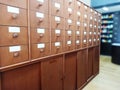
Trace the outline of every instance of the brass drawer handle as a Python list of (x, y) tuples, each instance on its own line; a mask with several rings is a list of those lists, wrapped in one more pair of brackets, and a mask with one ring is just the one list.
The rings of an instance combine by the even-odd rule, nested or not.
[(17, 19), (18, 15), (16, 14), (12, 14), (12, 18), (15, 19)]

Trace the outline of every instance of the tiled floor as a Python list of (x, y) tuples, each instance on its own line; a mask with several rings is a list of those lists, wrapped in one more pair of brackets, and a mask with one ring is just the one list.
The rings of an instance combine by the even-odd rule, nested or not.
[(118, 65), (111, 63), (111, 57), (105, 56), (101, 56), (100, 59), (100, 74), (91, 81), (83, 90), (120, 90), (120, 65)]

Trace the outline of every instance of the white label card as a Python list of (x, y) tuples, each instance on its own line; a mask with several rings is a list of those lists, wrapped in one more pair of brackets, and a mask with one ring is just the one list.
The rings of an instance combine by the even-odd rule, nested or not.
[(92, 24), (90, 24), (90, 27), (92, 27)]
[(76, 44), (79, 44), (81, 42), (78, 40), (77, 39)]
[(43, 43), (39, 44), (37, 44), (37, 48), (45, 48), (45, 44)]
[(72, 20), (70, 19), (68, 19), (68, 23), (71, 24), (72, 22)]
[(96, 41), (96, 39), (93, 40)]
[(84, 35), (88, 34), (86, 33), (88, 32), (84, 32)]
[(90, 32), (90, 36), (92, 33), (93, 32)]
[(80, 33), (80, 31), (76, 31), (76, 34), (79, 35)]
[(60, 3), (55, 3), (55, 7), (60, 9)]
[(85, 7), (86, 10), (87, 8), (87, 6), (83, 6)]
[(38, 0), (36, 1), (44, 3), (44, 0)]
[(77, 12), (77, 15), (80, 16), (82, 14), (79, 12)]
[(37, 28), (37, 33), (43, 33), (44, 34), (45, 33), (45, 29)]
[(55, 32), (56, 34), (60, 34), (62, 32), (60, 30), (56, 29)]
[(69, 46), (72, 42), (71, 41), (67, 41), (67, 43)]
[(72, 9), (70, 8), (68, 8), (68, 12), (72, 12)]
[(69, 0), (69, 2), (72, 2), (72, 0)]
[(81, 6), (81, 4), (78, 0), (77, 2), (78, 6)]
[(55, 46), (60, 46), (60, 42), (55, 42)]
[(9, 52), (14, 52), (21, 51), (21, 46), (13, 46), (9, 47)]
[(92, 8), (91, 11), (92, 12), (93, 12)]
[(67, 34), (71, 35), (72, 33), (72, 31), (70, 30), (66, 32), (68, 33)]
[(20, 33), (20, 27), (8, 27), (8, 31), (12, 33), (16, 32), (14, 33)]
[(96, 35), (96, 32), (93, 33)]
[(94, 17), (90, 17), (91, 21), (93, 18)]
[(55, 21), (61, 21), (60, 17), (55, 16)]
[(36, 12), (36, 17), (43, 18), (44, 18), (44, 14), (39, 12)]
[(87, 25), (85, 22), (84, 24), (85, 28)]
[(90, 42), (93, 40), (89, 39), (89, 43)]
[(13, 13), (19, 14), (20, 13), (19, 8), (8, 6), (7, 7), (8, 12)]
[(84, 40), (82, 41), (85, 43), (88, 41)]
[(80, 22), (77, 22), (77, 25), (80, 25)]
[(87, 18), (87, 15), (85, 13), (84, 18)]

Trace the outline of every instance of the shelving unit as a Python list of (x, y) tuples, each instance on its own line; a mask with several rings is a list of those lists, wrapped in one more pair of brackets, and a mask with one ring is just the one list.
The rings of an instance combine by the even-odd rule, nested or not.
[(105, 13), (107, 14), (103, 14), (102, 17), (102, 21), (101, 34), (101, 54), (106, 55), (111, 55), (111, 46), (113, 34), (113, 30), (114, 24), (113, 26), (114, 22), (113, 20), (114, 14), (112, 13)]

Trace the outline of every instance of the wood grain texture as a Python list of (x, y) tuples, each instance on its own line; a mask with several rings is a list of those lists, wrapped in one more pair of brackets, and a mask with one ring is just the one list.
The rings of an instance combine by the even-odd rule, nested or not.
[(120, 65), (118, 65), (111, 63), (111, 57), (105, 56), (101, 56), (100, 59), (100, 74), (91, 81), (83, 90), (120, 90)]

